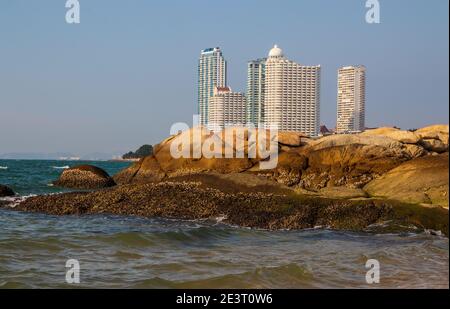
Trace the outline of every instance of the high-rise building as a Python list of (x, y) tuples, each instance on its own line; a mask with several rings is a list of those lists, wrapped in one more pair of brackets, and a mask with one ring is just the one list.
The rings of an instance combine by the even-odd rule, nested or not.
[(210, 48), (202, 50), (199, 60), (198, 69), (198, 105), (199, 121), (201, 125), (206, 125), (208, 122), (208, 112), (209, 100), (214, 94), (215, 87), (226, 87), (227, 83), (227, 64), (219, 47), (214, 48)]
[(347, 66), (339, 69), (338, 72), (338, 83), (337, 106), (337, 120), (336, 133), (348, 133), (364, 131), (365, 125), (365, 76), (366, 68), (363, 66)]
[(265, 68), (266, 58), (262, 58), (248, 62), (247, 92), (247, 122), (256, 126), (259, 124), (264, 122), (264, 107), (265, 85)]
[(320, 119), (320, 82), (321, 66), (305, 66), (294, 62), (284, 57), (283, 52), (276, 44), (269, 52), (269, 56), (266, 62), (264, 110), (265, 126), (279, 128), (277, 130), (302, 132), (311, 136), (317, 136), (319, 131)]
[(209, 130), (220, 131), (228, 126), (244, 126), (246, 122), (246, 96), (242, 93), (232, 92), (231, 88), (227, 87), (215, 87), (214, 94), (209, 100), (208, 117), (209, 120), (207, 126)]

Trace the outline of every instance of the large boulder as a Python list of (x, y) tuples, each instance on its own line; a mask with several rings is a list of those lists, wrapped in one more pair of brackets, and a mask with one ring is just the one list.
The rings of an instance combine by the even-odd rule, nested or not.
[(107, 172), (100, 168), (92, 165), (80, 165), (64, 170), (59, 179), (53, 182), (54, 185), (67, 188), (82, 189), (97, 189), (109, 187), (114, 186), (115, 184), (114, 180), (109, 176)]
[[(153, 156), (149, 156), (113, 177), (119, 183), (144, 182), (151, 182), (163, 179), (165, 177), (173, 177), (191, 174), (211, 172), (215, 172), (224, 174), (244, 172), (254, 166), (261, 159), (257, 157), (253, 158), (248, 158), (248, 152), (249, 142), (251, 147), (256, 147), (257, 143), (250, 141), (248, 130), (241, 136), (236, 134), (236, 128), (228, 128), (221, 132), (216, 133), (212, 132), (201, 126), (198, 126), (191, 129), (181, 132), (166, 139), (154, 147), (154, 152)], [(233, 138), (236, 142), (231, 145), (225, 137), (225, 133), (231, 133)], [(224, 158), (226, 154), (225, 149), (230, 150), (232, 154), (232, 158)], [(244, 157), (237, 157), (236, 154), (240, 149), (243, 153)], [(211, 156), (205, 154), (203, 150), (211, 149)], [(242, 145), (239, 150), (235, 148), (237, 144)], [(218, 145), (216, 149), (213, 144)]]
[(3, 197), (14, 196), (15, 194), (13, 190), (7, 186), (3, 185), (0, 184), (0, 197)]
[(316, 191), (328, 186), (346, 186), (352, 188), (361, 188), (373, 179), (378, 177), (410, 158), (408, 154), (402, 153), (399, 149), (393, 148), (387, 148), (376, 145), (349, 144), (324, 148), (320, 148), (317, 150), (309, 150), (305, 155), (308, 159), (308, 168), (303, 172), (299, 186), (305, 189)]
[(326, 187), (335, 186), (345, 186), (351, 188), (361, 188), (373, 179), (378, 177), (391, 169), (412, 158), (411, 154), (406, 148), (404, 144), (385, 136), (366, 136), (358, 134), (359, 135), (336, 135), (324, 137), (314, 141), (303, 147), (298, 151), (308, 158), (308, 168), (303, 172), (299, 187), (309, 190), (316, 191)]
[(395, 128), (389, 127), (384, 127), (380, 128), (368, 130), (360, 134), (363, 136), (385, 136), (402, 143), (409, 144), (414, 144), (418, 143), (420, 138), (413, 132), (409, 131), (406, 131)]
[(326, 136), (309, 143), (306, 147), (307, 151), (311, 152), (333, 147), (353, 145), (359, 145), (376, 146), (384, 148), (398, 154), (404, 154), (404, 145), (401, 143), (389, 137), (376, 135), (348, 134), (339, 134), (337, 135)]
[(116, 174), (113, 178), (116, 183), (121, 184), (129, 183), (134, 182), (148, 182), (159, 181), (165, 178), (166, 174), (164, 173), (155, 157), (156, 156), (151, 155), (144, 158), (137, 162), (136, 162), (129, 167), (123, 170)]
[(448, 151), (449, 145), (449, 125), (433, 125), (426, 127), (422, 128), (415, 131), (415, 133), (420, 139), (419, 144), (424, 148), (429, 151), (440, 153)]
[(420, 203), (435, 204), (448, 207), (448, 175), (449, 177), (448, 153), (435, 156), (427, 156), (411, 160), (402, 164), (388, 172), (381, 177), (368, 183), (363, 189), (373, 196), (382, 197), (410, 203)]
[(449, 133), (449, 126), (447, 125), (432, 125), (416, 130), (414, 133), (419, 137), (422, 139), (437, 139), (448, 145)]

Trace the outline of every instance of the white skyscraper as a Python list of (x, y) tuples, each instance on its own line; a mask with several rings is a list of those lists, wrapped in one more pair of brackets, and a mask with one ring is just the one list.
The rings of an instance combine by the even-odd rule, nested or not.
[(320, 78), (321, 66), (304, 66), (289, 60), (284, 57), (282, 50), (275, 45), (270, 51), (265, 68), (265, 96), (264, 105), (265, 123), (266, 127), (276, 127), (280, 130), (285, 131), (295, 131), (302, 132), (311, 136), (317, 136), (319, 131), (320, 119)]
[(199, 120), (201, 125), (206, 125), (208, 122), (208, 112), (209, 100), (214, 94), (215, 87), (226, 87), (227, 83), (227, 76), (226, 72), (227, 64), (219, 47), (214, 48), (210, 48), (202, 50), (199, 60), (198, 69), (198, 104)]
[(366, 68), (363, 66), (347, 66), (339, 69), (338, 72), (338, 83), (337, 106), (337, 120), (336, 133), (347, 133), (364, 131), (365, 125), (365, 74)]
[(265, 68), (266, 58), (262, 58), (264, 59), (259, 59), (248, 62), (247, 93), (247, 122), (255, 125), (256, 127), (260, 123), (264, 123), (264, 107), (265, 85)]
[(244, 126), (246, 122), (246, 96), (242, 93), (233, 92), (229, 87), (216, 87), (214, 91), (214, 96), (210, 98), (209, 104), (208, 115), (209, 120), (207, 125), (210, 130), (219, 131), (223, 130), (227, 126)]

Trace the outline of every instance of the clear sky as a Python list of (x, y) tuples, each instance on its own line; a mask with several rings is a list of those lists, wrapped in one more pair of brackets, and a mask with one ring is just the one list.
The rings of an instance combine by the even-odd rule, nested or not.
[(396, 125), (405, 128), (414, 128), (435, 123), (449, 123), (449, 65), (448, 0), (381, 0), (381, 24), (366, 24), (365, 0), (227, 0), (219, 1), (175, 0), (159, 1), (81, 0), (81, 23), (73, 26), (65, 22), (65, 0), (32, 1), (26, 0), (0, 0), (0, 152), (48, 152), (65, 151), (80, 154), (92, 152), (111, 152), (134, 149), (145, 143), (156, 143), (168, 135), (172, 124), (179, 121), (191, 123), (192, 114), (197, 112), (196, 89), (198, 56), (202, 48), (220, 46), (228, 63), (228, 81), (233, 90), (245, 91), (247, 60), (265, 56), (274, 43), (279, 44), (288, 58), (306, 65), (322, 64), (321, 123), (334, 128), (336, 109), (336, 77), (338, 67), (351, 64), (364, 64), (367, 68), (367, 105), (366, 121), (368, 126)]

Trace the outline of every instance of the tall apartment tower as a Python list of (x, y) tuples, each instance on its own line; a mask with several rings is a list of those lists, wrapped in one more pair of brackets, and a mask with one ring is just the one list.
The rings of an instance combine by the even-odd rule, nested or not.
[(208, 112), (209, 100), (214, 94), (215, 87), (226, 87), (227, 83), (227, 64), (219, 47), (214, 48), (208, 48), (201, 51), (198, 66), (198, 105), (199, 121), (201, 125), (207, 125), (208, 121)]
[(208, 113), (208, 118), (209, 120), (207, 125), (208, 129), (218, 132), (229, 126), (244, 126), (246, 122), (246, 96), (242, 93), (232, 92), (231, 88), (227, 87), (215, 87), (214, 94), (210, 99)]
[(264, 107), (265, 85), (266, 57), (261, 59), (253, 60), (248, 62), (247, 93), (247, 123), (257, 126), (260, 124), (264, 123)]
[(287, 131), (295, 131), (302, 132), (311, 136), (317, 136), (319, 131), (320, 119), (320, 82), (321, 66), (304, 66), (289, 60), (283, 56), (283, 51), (276, 45), (270, 50), (266, 65), (264, 110), (266, 127), (276, 127), (280, 130)]
[(348, 133), (364, 131), (365, 127), (365, 76), (366, 68), (363, 66), (347, 66), (339, 69), (338, 72), (338, 83), (337, 106), (337, 120), (336, 133)]

